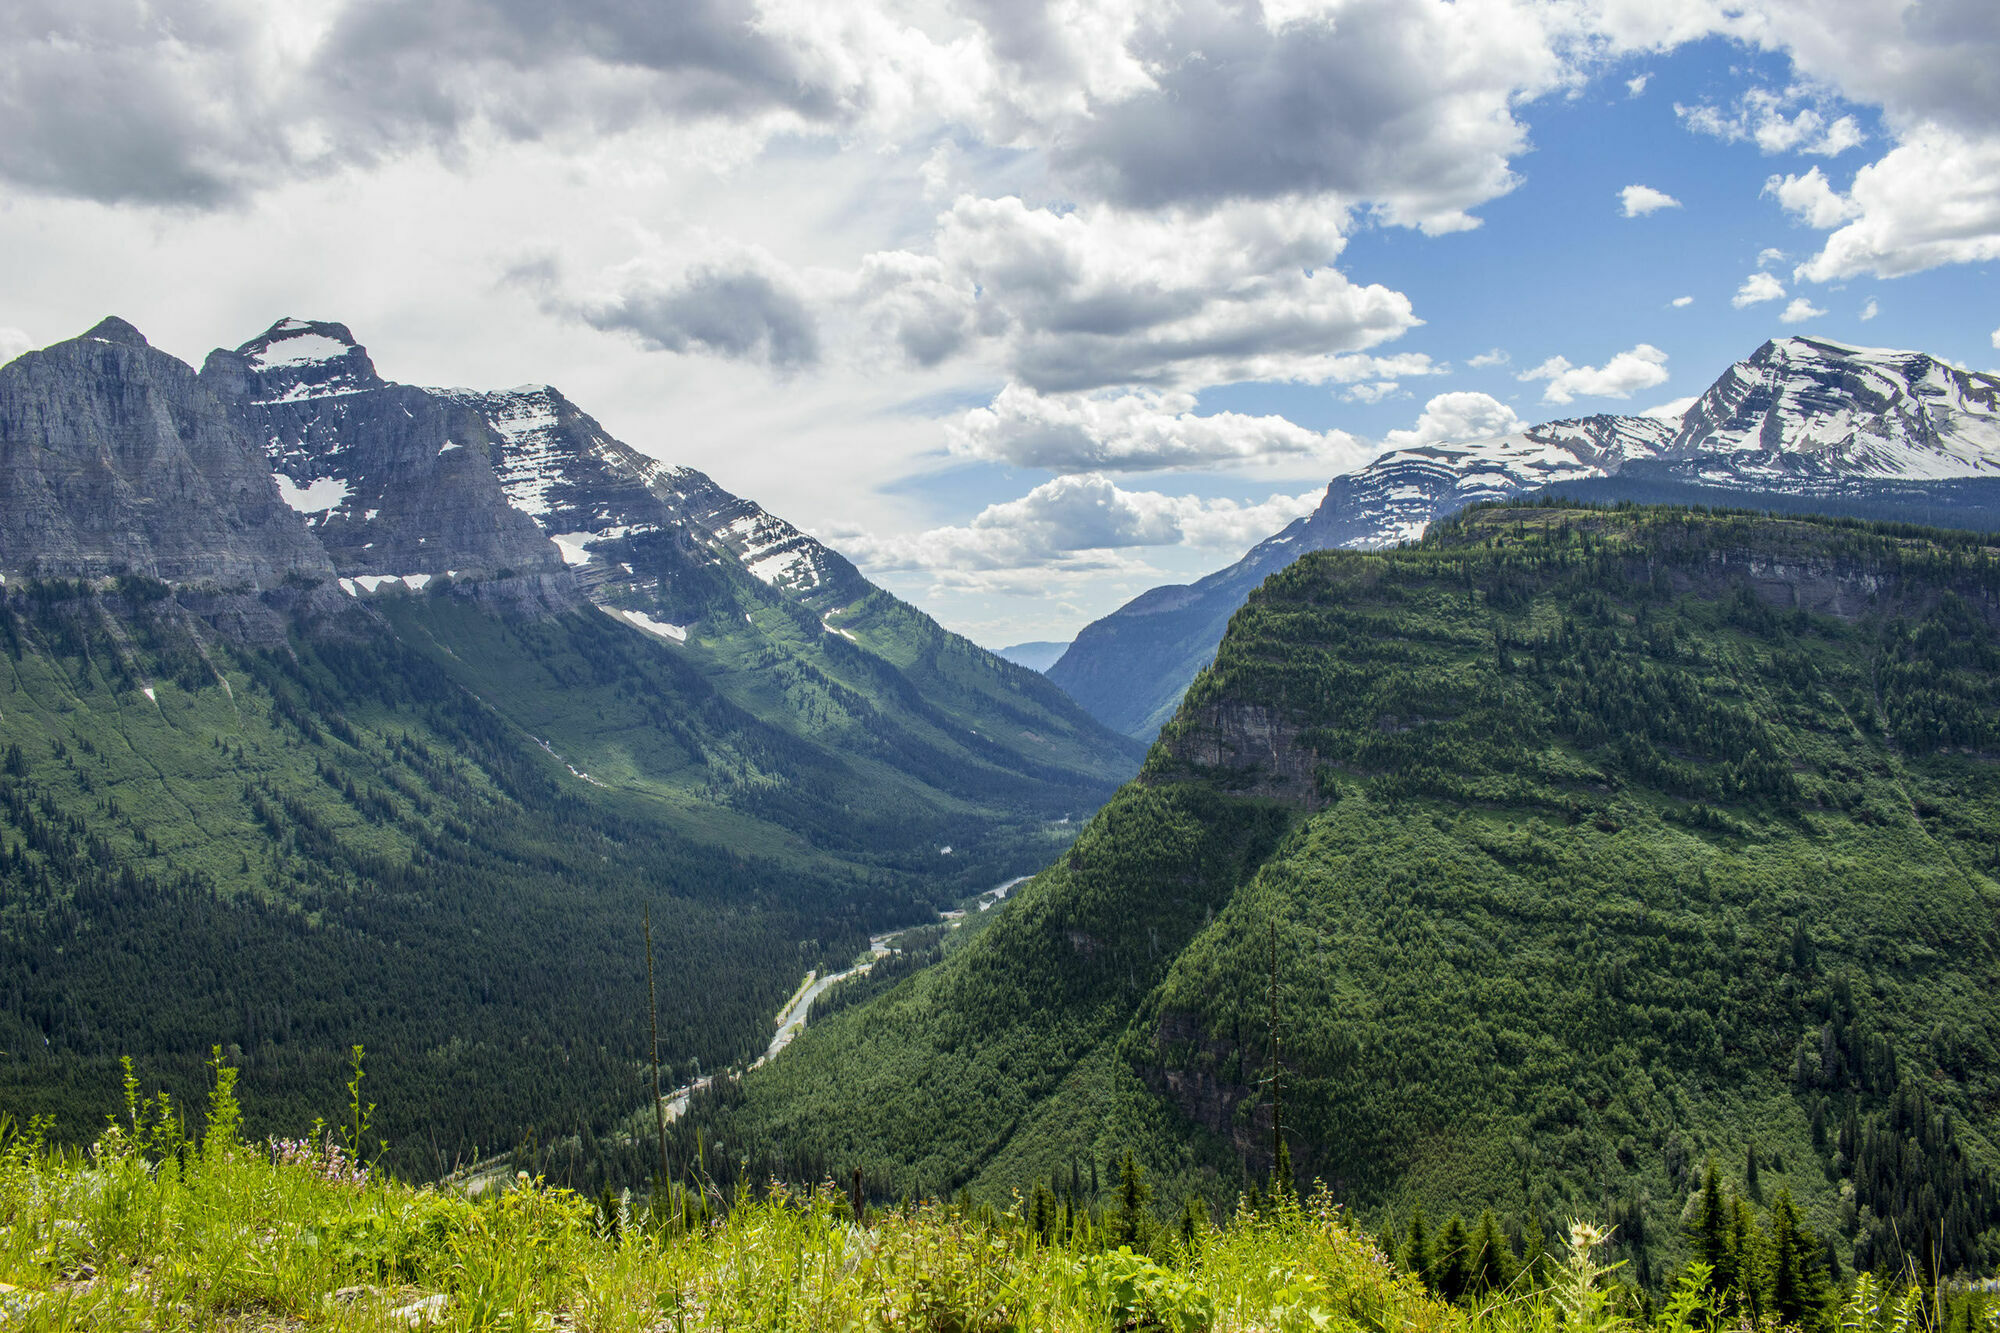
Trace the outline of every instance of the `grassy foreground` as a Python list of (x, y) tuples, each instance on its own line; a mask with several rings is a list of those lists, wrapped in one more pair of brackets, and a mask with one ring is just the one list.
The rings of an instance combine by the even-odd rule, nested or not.
[[(1328, 1195), (1242, 1206), (1220, 1227), (1192, 1208), (1172, 1227), (1147, 1216), (1136, 1172), (1112, 1209), (1057, 1213), (1043, 1197), (1006, 1211), (926, 1202), (854, 1211), (836, 1188), (741, 1195), (728, 1206), (678, 1188), (657, 1212), (630, 1196), (593, 1201), (522, 1174), (475, 1197), (372, 1175), (349, 1152), (367, 1125), (357, 1092), (352, 1125), (308, 1140), (241, 1142), (232, 1071), (219, 1062), (204, 1135), (191, 1138), (166, 1098), (136, 1099), (87, 1152), (50, 1146), (44, 1125), (0, 1125), (0, 1327), (25, 1329), (654, 1330), (762, 1329), (1085, 1330), (1366, 1330), (1370, 1333), (1634, 1333), (1779, 1326), (1734, 1306), (1712, 1309), (1695, 1265), (1661, 1312), (1653, 1313), (1595, 1257), (1607, 1235), (1587, 1222), (1574, 1223), (1561, 1248), (1504, 1290), (1442, 1301), (1396, 1268)], [(1825, 1312), (1843, 1333), (2000, 1330), (1990, 1303), (1885, 1296), (1864, 1277)]]

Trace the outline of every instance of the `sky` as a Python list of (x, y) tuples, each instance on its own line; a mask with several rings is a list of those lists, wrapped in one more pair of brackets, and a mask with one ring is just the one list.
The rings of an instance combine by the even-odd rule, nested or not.
[(482, 389), (551, 382), (628, 444), (712, 477), (826, 540), (878, 581), (983, 644), (1062, 639), (1148, 588), (1217, 570), (1316, 504), (1330, 477), (1399, 444), (1473, 438), (1594, 412), (1671, 411), (1768, 338), (1796, 334), (1925, 351), (1976, 370), (2000, 366), (2000, 12), (1987, 0), (762, 0), (9, 0), (0, 29), (0, 361), (118, 314), (191, 364), (289, 317), (345, 322), (391, 380)]

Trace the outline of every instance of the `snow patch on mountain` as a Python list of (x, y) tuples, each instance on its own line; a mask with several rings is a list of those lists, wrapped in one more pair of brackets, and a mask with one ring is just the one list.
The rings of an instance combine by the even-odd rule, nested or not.
[(345, 505), (350, 493), (348, 482), (332, 477), (322, 477), (303, 484), (280, 472), (274, 472), (273, 477), (283, 501), (294, 511), (307, 515), (324, 514)]
[(313, 332), (298, 332), (271, 343), (248, 356), (249, 363), (258, 370), (318, 363), (346, 356), (353, 348), (333, 338)]
[(563, 534), (551, 534), (551, 539), (559, 549), (565, 564), (574, 567), (588, 564), (592, 558), (586, 544), (599, 539), (599, 534), (585, 533), (567, 533)]
[(488, 403), (488, 421), (506, 444), (497, 470), (510, 506), (539, 519), (551, 511), (549, 491), (564, 478), (562, 465), (568, 452), (558, 428), (559, 418), (552, 392), (545, 387), (531, 391), (477, 396)]
[(685, 643), (691, 626), (679, 626), (659, 621), (644, 612), (636, 610), (619, 610), (616, 614), (630, 624), (651, 634), (679, 643)]

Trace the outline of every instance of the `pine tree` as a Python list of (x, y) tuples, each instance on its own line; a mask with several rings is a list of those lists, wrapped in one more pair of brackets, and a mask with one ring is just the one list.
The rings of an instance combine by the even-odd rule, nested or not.
[(1198, 1239), (1210, 1223), (1207, 1206), (1197, 1194), (1191, 1192), (1184, 1197), (1180, 1220), (1180, 1234), (1185, 1254), (1192, 1256)]
[(1763, 1194), (1760, 1180), (1758, 1154), (1754, 1144), (1747, 1149), (1744, 1177), (1745, 1190), (1751, 1200), (1757, 1203), (1763, 1203)]
[(1047, 1184), (1038, 1180), (1032, 1193), (1029, 1214), (1029, 1225), (1033, 1233), (1045, 1242), (1054, 1242), (1057, 1222), (1056, 1196)]
[(1808, 1333), (1817, 1333), (1826, 1326), (1828, 1286), (1822, 1263), (1823, 1247), (1818, 1237), (1804, 1226), (1788, 1189), (1780, 1189), (1771, 1207), (1768, 1268), (1770, 1277), (1767, 1308), (1780, 1322)]
[(1753, 1325), (1761, 1324), (1764, 1312), (1764, 1284), (1758, 1279), (1762, 1268), (1763, 1236), (1750, 1206), (1746, 1201), (1732, 1193), (1730, 1200), (1730, 1218), (1728, 1236), (1729, 1290), (1733, 1292), (1739, 1314)]
[(1721, 1192), (1717, 1162), (1711, 1155), (1704, 1164), (1701, 1200), (1697, 1214), (1688, 1227), (1688, 1238), (1693, 1257), (1710, 1267), (1709, 1293), (1718, 1305), (1734, 1284), (1728, 1237), (1729, 1214)]
[(1402, 1251), (1398, 1258), (1400, 1266), (1405, 1273), (1419, 1280), (1428, 1288), (1433, 1288), (1433, 1256), (1422, 1206), (1418, 1205), (1411, 1217)]
[(1455, 1213), (1450, 1217), (1440, 1235), (1434, 1257), (1435, 1290), (1442, 1299), (1454, 1302), (1460, 1300), (1470, 1288), (1472, 1276), (1469, 1236), (1461, 1216)]
[(1112, 1239), (1114, 1244), (1128, 1244), (1136, 1247), (1144, 1243), (1150, 1220), (1146, 1207), (1152, 1193), (1151, 1187), (1144, 1182), (1143, 1171), (1130, 1149), (1123, 1153), (1120, 1163), (1119, 1208), (1113, 1222)]
[(1482, 1212), (1471, 1243), (1471, 1290), (1476, 1294), (1507, 1290), (1516, 1278), (1513, 1253), (1502, 1236), (1491, 1209)]

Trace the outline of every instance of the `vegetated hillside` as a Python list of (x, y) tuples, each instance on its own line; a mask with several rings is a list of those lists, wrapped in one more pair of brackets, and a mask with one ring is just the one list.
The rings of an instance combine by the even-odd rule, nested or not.
[(1673, 510), (1473, 510), (1407, 549), (1310, 555), (1265, 583), (1240, 613), (1141, 773), (984, 933), (938, 965), (804, 1033), (782, 1060), (724, 1091), (694, 1119), (736, 1155), (794, 1170), (866, 1168), (885, 1190), (1025, 1187), (1137, 1151), (1172, 1195), (1190, 1186), (1223, 1195), (1270, 1170), (1271, 952), (1280, 993), (1284, 1122), (1293, 1164), (1377, 1221), (1484, 1209), (1546, 1231), (1570, 1212), (1607, 1218), (1649, 1282), (1683, 1258), (1679, 1218), (1708, 1156), (1747, 1195), (1789, 1187), (1842, 1262), (1869, 1266), (1934, 1253), (1947, 1269), (1993, 1262), (1995, 1117), (2000, 1102), (2000, 552), (1986, 538), (1924, 530)]
[[(92, 1134), (128, 1053), (146, 1078), (185, 1091), (213, 1042), (239, 1052), (265, 1125), (296, 1131), (340, 1088), (351, 1044), (362, 1043), (398, 1169), (431, 1172), (473, 1152), (607, 1125), (641, 1099), (646, 1032), (640, 916), (650, 905), (662, 969), (662, 1055), (713, 1068), (763, 1049), (773, 1013), (807, 968), (851, 959), (871, 934), (1042, 864), (1138, 761), (1138, 748), (1098, 726), (1040, 677), (996, 659), (868, 584), (840, 557), (710, 484), (703, 504), (745, 514), (828, 577), (805, 591), (756, 577), (727, 540), (686, 531), (619, 565), (634, 581), (584, 582), (532, 516), (508, 506), (509, 454), (441, 444), (484, 440), (485, 419), (457, 400), (378, 382), (360, 349), (315, 333), (341, 354), (318, 387), (257, 382), (311, 444), (350, 471), (281, 482), (231, 394), (116, 321), (0, 368), (0, 498), (0, 585), (0, 988), (0, 1112), (55, 1112), (71, 1140)], [(373, 485), (351, 523), (374, 524), (406, 575), (364, 573), (367, 532), (330, 532), (330, 491)], [(677, 597), (672, 624), (634, 607), (592, 604), (607, 585), (620, 598)], [(846, 601), (823, 609), (807, 595), (837, 588)], [(317, 416), (320, 389), (347, 409)]]
[(1334, 477), (1316, 511), (1253, 548), (1239, 563), (1189, 585), (1152, 589), (1083, 630), (1049, 676), (1107, 725), (1151, 741), (1214, 651), (1231, 614), (1264, 578), (1312, 549), (1379, 549), (1421, 536), (1431, 522), (1472, 505), (1545, 491), (1588, 500), (1754, 507), (1986, 530), (2000, 529), (2000, 378), (1956, 368), (1920, 352), (1865, 348), (1793, 336), (1768, 342), (1729, 368), (1677, 419), (1608, 415), (1547, 422), (1491, 439), (1391, 447), (1357, 470)]

